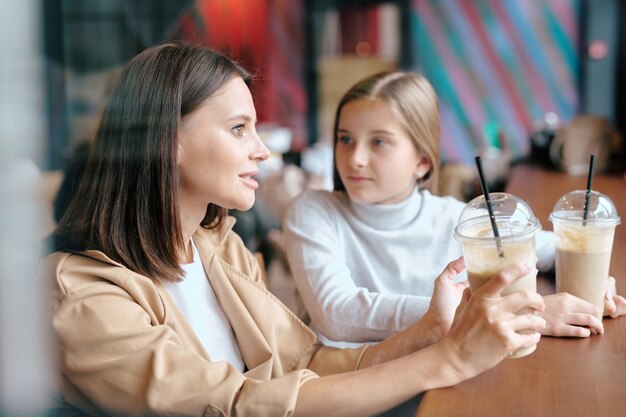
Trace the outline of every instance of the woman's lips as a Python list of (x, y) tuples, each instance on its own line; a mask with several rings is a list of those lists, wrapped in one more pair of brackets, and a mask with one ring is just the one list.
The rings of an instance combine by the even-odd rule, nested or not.
[(251, 173), (247, 173), (239, 175), (239, 177), (243, 180), (244, 184), (253, 189), (258, 189), (259, 185), (258, 181), (253, 177), (259, 174), (257, 173), (259, 172), (249, 172)]

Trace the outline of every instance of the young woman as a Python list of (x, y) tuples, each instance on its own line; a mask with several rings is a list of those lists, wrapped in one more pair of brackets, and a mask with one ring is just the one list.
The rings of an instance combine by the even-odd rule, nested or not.
[(126, 66), (108, 104), (77, 192), (54, 234), (55, 250), (43, 263), (54, 282), (52, 321), (59, 345), (63, 400), (91, 415), (332, 416), (375, 415), (409, 399), (424, 390), (456, 384), (491, 367), (519, 348), (536, 344), (545, 321), (536, 315), (514, 315), (520, 308), (543, 309), (543, 301), (536, 294), (518, 293), (500, 297), (501, 289), (533, 268), (521, 264), (500, 272), (476, 294), (465, 296), (455, 315), (455, 309), (462, 287), (452, 281), (463, 268), (462, 259), (450, 263), (438, 278), (429, 312), (402, 332), (377, 345), (343, 350), (321, 346), (312, 332), (265, 289), (257, 261), (231, 229), (234, 221), (224, 215), (227, 208), (246, 210), (254, 204), (258, 166), (269, 154), (255, 131), (256, 114), (249, 88), (250, 76), (232, 61), (206, 48), (170, 42), (142, 52)]
[[(295, 200), (284, 222), (285, 243), (293, 277), (319, 338), (329, 345), (350, 346), (347, 342), (358, 343), (381, 340), (405, 328), (424, 315), (428, 308), (435, 278), (448, 261), (462, 255), (461, 246), (453, 237), (453, 232), (465, 204), (451, 197), (436, 197), (430, 191), (438, 181), (439, 141), (440, 124), (436, 92), (425, 78), (415, 73), (385, 72), (361, 80), (344, 95), (338, 106), (335, 122), (335, 161), (334, 192), (308, 190)], [(603, 330), (600, 314), (593, 305), (568, 294), (545, 296), (546, 310), (542, 313), (548, 324), (543, 331), (547, 335), (584, 337)], [(553, 235), (541, 231), (537, 239), (538, 269), (547, 270), (554, 264)], [(623, 297), (607, 298), (608, 314), (625, 314), (626, 302)], [(615, 301), (620, 305), (621, 313), (616, 313)]]

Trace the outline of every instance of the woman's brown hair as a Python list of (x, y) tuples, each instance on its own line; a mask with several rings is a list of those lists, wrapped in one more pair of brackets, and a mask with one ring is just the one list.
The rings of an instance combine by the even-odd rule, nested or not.
[[(178, 42), (170, 42), (149, 48), (132, 59), (123, 70), (104, 113), (77, 191), (53, 235), (55, 250), (70, 252), (98, 250), (136, 272), (157, 279), (176, 281), (181, 279), (180, 257), (183, 241), (177, 204), (180, 180), (177, 164), (178, 134), (181, 118), (191, 113), (234, 77), (241, 77), (250, 87), (251, 77), (247, 72), (228, 58), (202, 46)], [(201, 225), (206, 228), (218, 226), (226, 214), (226, 209), (210, 203)]]
[[(382, 100), (390, 105), (414, 142), (415, 147), (429, 158), (432, 166), (428, 173), (418, 181), (420, 187), (433, 191), (437, 189), (440, 153), (440, 126), (438, 102), (437, 96), (433, 88), (426, 78), (416, 73), (396, 71), (378, 73), (365, 78), (353, 85), (344, 95), (340, 101), (335, 115), (334, 134), (334, 147), (336, 147), (338, 138), (338, 125), (342, 110), (347, 103), (357, 100)], [(345, 191), (345, 187), (340, 177), (334, 160), (334, 190)]]

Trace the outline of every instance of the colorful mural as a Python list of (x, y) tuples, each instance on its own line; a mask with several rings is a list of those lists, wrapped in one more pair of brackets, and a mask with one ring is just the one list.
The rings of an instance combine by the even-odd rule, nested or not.
[(528, 155), (530, 144), (529, 135), (533, 128), (533, 123), (548, 112), (555, 112), (561, 120), (569, 120), (577, 111), (579, 97), (576, 88), (579, 62), (578, 51), (578, 18), (581, 0), (413, 0), (412, 26), (417, 68), (431, 80), (440, 97), (442, 128), (442, 155), (445, 160), (471, 163), (478, 147), (485, 143), (485, 131), (494, 124), (499, 124), (515, 159)]
[[(569, 120), (577, 111), (579, 99), (577, 91), (578, 65), (578, 21), (582, 0), (413, 0), (411, 22), (416, 69), (426, 75), (435, 87), (440, 97), (442, 128), (442, 157), (444, 161), (471, 162), (477, 150), (498, 127), (506, 138), (514, 160), (529, 154), (531, 133), (534, 123), (553, 111), (563, 121)], [(229, 1), (196, 0), (194, 6), (180, 17), (179, 35), (222, 50), (239, 60), (259, 76), (254, 90), (260, 121), (268, 121), (292, 128), (294, 132), (294, 149), (299, 150), (307, 143), (305, 122), (306, 98), (303, 80), (303, 1), (271, 0)], [(366, 40), (373, 54), (382, 53), (379, 38), (383, 33), (376, 7), (342, 9), (339, 14), (340, 47), (337, 53), (354, 53), (355, 45)]]

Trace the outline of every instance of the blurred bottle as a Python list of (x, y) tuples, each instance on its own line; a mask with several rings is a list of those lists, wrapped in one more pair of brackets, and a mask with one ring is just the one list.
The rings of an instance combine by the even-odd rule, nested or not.
[(490, 191), (504, 191), (509, 177), (512, 157), (506, 136), (500, 124), (493, 120), (486, 123), (483, 130), (484, 145), (480, 148), (478, 152), (483, 162), (484, 176)]
[(562, 126), (558, 115), (553, 112), (547, 112), (542, 118), (535, 121), (533, 130), (530, 135), (531, 143), (531, 147), (530, 162), (546, 168), (556, 168), (550, 158), (550, 148), (558, 130)]

